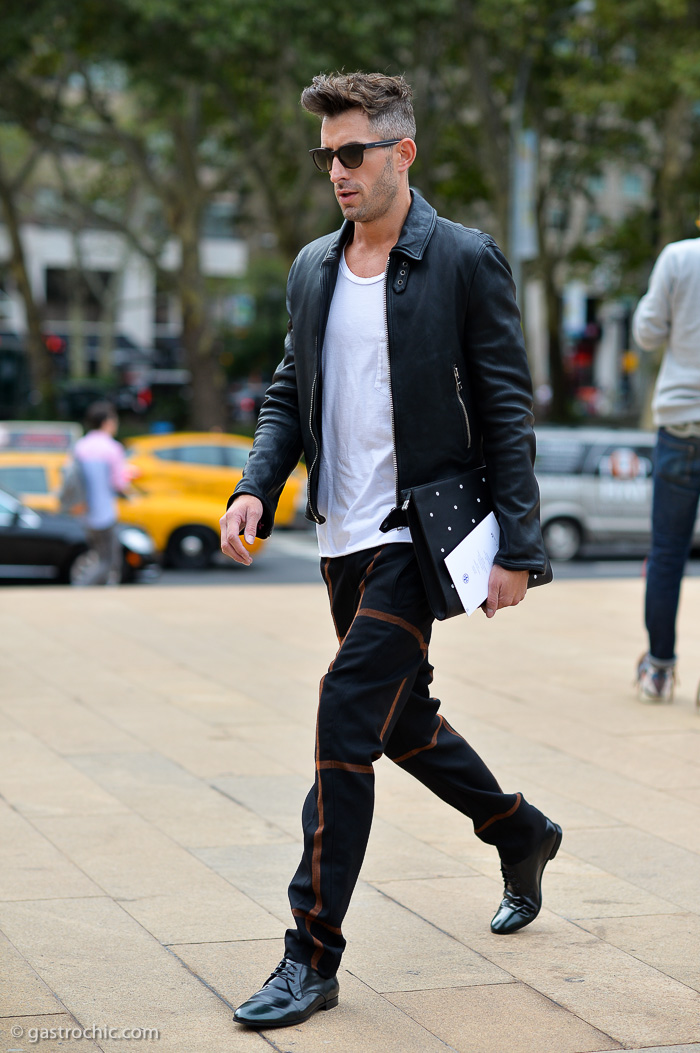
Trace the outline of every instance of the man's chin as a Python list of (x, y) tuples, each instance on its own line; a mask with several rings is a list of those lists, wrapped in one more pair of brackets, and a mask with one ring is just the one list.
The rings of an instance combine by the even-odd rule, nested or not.
[(353, 204), (344, 204), (339, 201), (339, 205), (344, 218), (349, 221), (357, 221), (362, 219), (362, 208)]

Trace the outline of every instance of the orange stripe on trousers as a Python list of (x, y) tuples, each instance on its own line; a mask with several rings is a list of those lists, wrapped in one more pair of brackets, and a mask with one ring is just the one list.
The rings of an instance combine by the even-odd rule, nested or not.
[(517, 810), (521, 802), (522, 798), (520, 793), (516, 793), (516, 801), (512, 808), (505, 812), (498, 815), (493, 816), (477, 829), (475, 827), (475, 834), (479, 835), (482, 832), (495, 822), (505, 819), (513, 815)]

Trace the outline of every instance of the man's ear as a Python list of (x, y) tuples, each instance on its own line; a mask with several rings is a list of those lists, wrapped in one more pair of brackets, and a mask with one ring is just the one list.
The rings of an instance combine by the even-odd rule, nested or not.
[(400, 158), (398, 168), (399, 172), (407, 171), (411, 166), (416, 158), (417, 150), (416, 144), (411, 138), (404, 138), (398, 145)]

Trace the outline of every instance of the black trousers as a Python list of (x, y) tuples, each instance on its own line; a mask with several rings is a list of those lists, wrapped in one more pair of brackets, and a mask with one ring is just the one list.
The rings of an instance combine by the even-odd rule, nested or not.
[(427, 657), (433, 620), (411, 544), (396, 543), (321, 562), (340, 648), (321, 682), (316, 735), (316, 775), (302, 810), (304, 848), (301, 862), (288, 890), (296, 926), (286, 932), (286, 954), (328, 977), (336, 974), (345, 945), (341, 928), (362, 864), (370, 832), (374, 802), (374, 762), (384, 754), (471, 820), (478, 838), (497, 847), (504, 862), (516, 863), (528, 856), (544, 835), (545, 817), (518, 793), (506, 795), (477, 753), (439, 714), (439, 700), (431, 697), (432, 668)]

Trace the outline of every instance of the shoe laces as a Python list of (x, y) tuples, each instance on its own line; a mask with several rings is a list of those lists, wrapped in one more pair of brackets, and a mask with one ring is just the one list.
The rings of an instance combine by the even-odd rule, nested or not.
[(300, 964), (291, 958), (284, 957), (270, 975), (266, 981), (264, 986), (268, 985), (275, 977), (280, 977), (290, 983), (294, 983), (298, 978)]
[(512, 899), (523, 899), (521, 885), (517, 877), (515, 868), (501, 862), (501, 873), (503, 878), (505, 889), (505, 893)]

